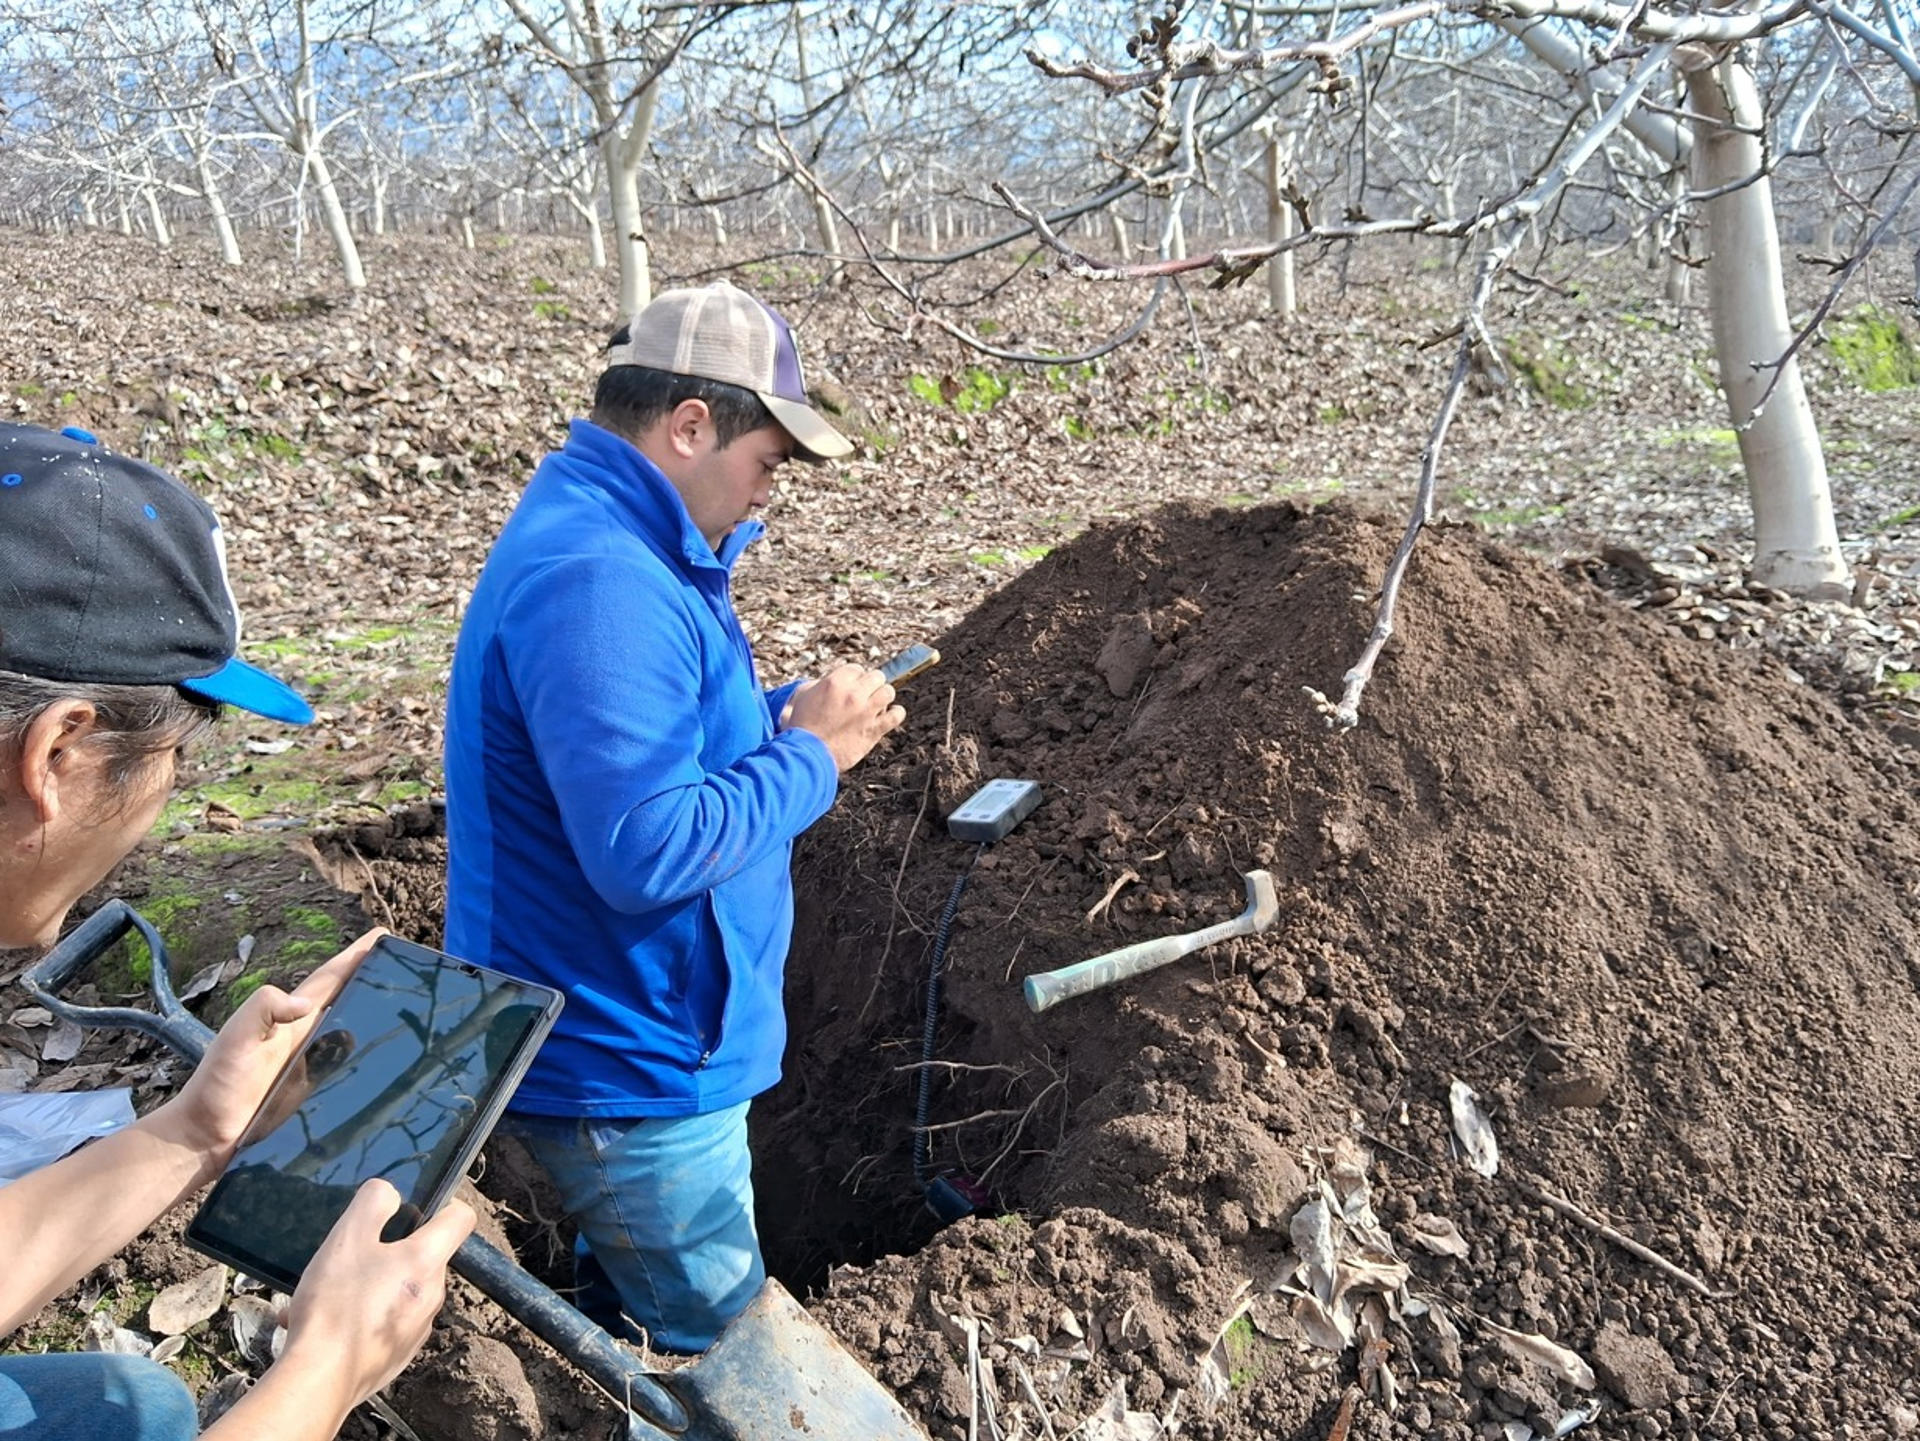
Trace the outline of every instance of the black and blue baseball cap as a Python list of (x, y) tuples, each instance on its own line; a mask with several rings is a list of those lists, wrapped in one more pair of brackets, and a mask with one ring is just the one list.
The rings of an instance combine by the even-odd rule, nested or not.
[(125, 685), (173, 685), (199, 696), (292, 724), (311, 722), (312, 707), (285, 683), (238, 658), (239, 616), (229, 583), (220, 524), (210, 507), (181, 483), (151, 465), (109, 452), (85, 431), (0, 423), (0, 669), (56, 681)]

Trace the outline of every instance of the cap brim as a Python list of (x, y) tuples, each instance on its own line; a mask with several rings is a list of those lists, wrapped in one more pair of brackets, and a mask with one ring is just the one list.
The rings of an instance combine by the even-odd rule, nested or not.
[(766, 392), (756, 392), (779, 424), (793, 437), (800, 449), (797, 458), (814, 461), (842, 458), (853, 453), (855, 445), (831, 427), (812, 407)]
[(281, 681), (256, 667), (235, 658), (209, 676), (181, 681), (180, 687), (211, 700), (290, 724), (305, 725), (315, 720), (312, 708), (298, 693)]

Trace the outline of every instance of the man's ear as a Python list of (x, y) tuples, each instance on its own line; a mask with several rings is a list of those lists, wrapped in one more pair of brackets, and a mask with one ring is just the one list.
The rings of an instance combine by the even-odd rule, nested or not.
[(75, 747), (95, 732), (99, 720), (92, 702), (74, 699), (52, 705), (30, 721), (21, 745), (16, 782), (33, 813), (42, 825), (52, 821), (60, 814), (62, 780), (73, 775), (71, 754)]
[(711, 438), (712, 424), (710, 409), (704, 401), (691, 397), (680, 402), (669, 414), (666, 420), (665, 437), (667, 444), (674, 454), (689, 460), (702, 452)]

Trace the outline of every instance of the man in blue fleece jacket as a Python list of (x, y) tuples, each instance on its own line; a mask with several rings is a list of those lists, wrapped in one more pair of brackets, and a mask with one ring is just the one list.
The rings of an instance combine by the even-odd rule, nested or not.
[(565, 445), (542, 462), (487, 561), (463, 621), (452, 672), (446, 739), (449, 859), (447, 950), (560, 988), (568, 995), (562, 1018), (518, 1090), (507, 1122), (550, 1173), (579, 1229), (576, 1256), (580, 1308), (618, 1334), (623, 1310), (660, 1349), (698, 1352), (751, 1300), (765, 1276), (753, 1220), (747, 1104), (778, 1079), (786, 1029), (780, 989), (792, 924), (791, 842), (834, 803), (839, 777), (905, 717), (879, 671), (847, 664), (815, 680), (763, 692), (728, 590), (732, 565), (764, 528), (751, 514), (766, 503), (781, 464), (846, 455), (852, 447), (810, 407), (789, 328), (773, 310), (725, 283), (663, 293), (615, 337), (589, 422), (574, 421)]

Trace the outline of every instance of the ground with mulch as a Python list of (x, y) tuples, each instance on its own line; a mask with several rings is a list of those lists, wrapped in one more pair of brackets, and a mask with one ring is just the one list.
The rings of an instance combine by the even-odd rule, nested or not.
[[(1705, 319), (1620, 293), (1601, 306), (1542, 291), (1510, 296), (1503, 332), (1555, 358), (1586, 400), (1479, 382), (1456, 431), (1439, 524), (1420, 541), (1391, 642), (1350, 732), (1328, 732), (1308, 691), (1334, 692), (1361, 646), (1445, 365), (1446, 272), (1392, 266), (1342, 293), (1323, 271), (1309, 315), (1281, 326), (1244, 291), (1212, 297), (1099, 365), (1052, 372), (999, 368), (888, 329), (883, 296), (819, 291), (783, 271), (748, 276), (804, 322), (810, 350), (857, 401), (860, 457), (791, 477), (738, 593), (769, 680), (931, 638), (945, 658), (906, 692), (911, 717), (801, 845), (787, 1080), (755, 1108), (769, 1260), (937, 1437), (1548, 1436), (1876, 1436), (1920, 1430), (1915, 1345), (1916, 876), (1920, 550), (1911, 394), (1867, 395), (1811, 351), (1855, 590), (1850, 604), (1806, 604), (1744, 584), (1741, 488), (1697, 361)], [(323, 723), (296, 739), (242, 725), (206, 754), (154, 842), (109, 884), (163, 919), (208, 1018), (365, 917), (432, 941), (440, 917), (437, 702), (460, 598), (526, 472), (591, 385), (595, 286), (543, 240), (463, 252), (421, 241), (376, 248), (372, 293), (344, 303), (271, 266), (235, 279), (194, 255), (158, 261), (110, 238), (91, 251), (0, 235), (22, 316), (0, 375), (17, 417), (82, 424), (189, 474), (227, 514), (254, 653), (315, 693)], [(609, 1414), (558, 1360), (460, 1284), (444, 1327), (390, 1402), (422, 1437), (605, 1434)], [(1033, 1015), (1022, 977), (1238, 915), (1249, 870), (1271, 874), (1280, 906), (1272, 927)], [(178, 1219), (53, 1308), (34, 1338), (69, 1345), (89, 1310), (151, 1345), (154, 1290), (198, 1274)], [(1031, 276), (955, 311), (1011, 347), (1119, 327), (1124, 298)], [(47, 1026), (15, 1011), (0, 1036), (20, 1086), (125, 1080), (160, 1094), (152, 1047), (103, 1038), (49, 1061)], [(498, 1146), (479, 1181), (491, 1229), (540, 1275), (563, 1279), (565, 1234), (533, 1174)], [(1037, 781), (1040, 809), (984, 853), (947, 835), (944, 816), (993, 777)], [(208, 1393), (259, 1364), (219, 1311), (170, 1351)], [(923, 1053), (929, 969), (939, 917), (962, 875), (930, 1055)], [(926, 1075), (928, 1157), (914, 1165), (915, 1100)]]

